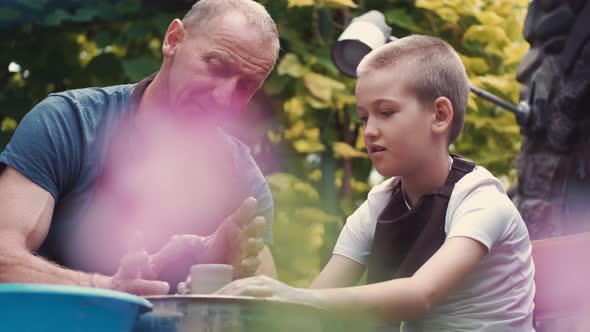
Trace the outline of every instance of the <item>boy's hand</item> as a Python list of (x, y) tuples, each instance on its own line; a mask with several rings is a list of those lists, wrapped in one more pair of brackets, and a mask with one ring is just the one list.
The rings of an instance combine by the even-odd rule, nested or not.
[(317, 305), (312, 294), (309, 290), (291, 287), (279, 281), (266, 276), (256, 276), (254, 277), (238, 280), (237, 280), (227, 285), (215, 293), (216, 294), (223, 295), (250, 296), (264, 298), (270, 298), (281, 301), (296, 302), (296, 303)]
[(215, 233), (205, 239), (206, 260), (199, 263), (219, 263), (230, 264), (234, 266), (234, 279), (241, 278), (254, 275), (260, 264), (258, 255), (264, 247), (264, 243), (261, 238), (265, 228), (265, 219), (261, 216), (256, 216), (257, 207), (257, 203), (254, 198), (250, 197), (244, 201), (240, 207), (221, 224)]

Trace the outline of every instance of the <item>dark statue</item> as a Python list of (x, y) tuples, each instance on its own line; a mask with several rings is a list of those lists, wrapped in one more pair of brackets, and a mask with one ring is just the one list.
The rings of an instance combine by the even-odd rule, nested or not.
[(547, 238), (590, 230), (590, 0), (533, 0), (529, 6), (523, 33), (531, 48), (521, 61), (517, 74), (517, 80), (522, 83), (521, 102), (527, 104), (530, 110), (527, 117), (516, 117), (524, 137), (517, 159), (518, 186), (513, 201), (519, 209), (528, 227), (532, 239)]

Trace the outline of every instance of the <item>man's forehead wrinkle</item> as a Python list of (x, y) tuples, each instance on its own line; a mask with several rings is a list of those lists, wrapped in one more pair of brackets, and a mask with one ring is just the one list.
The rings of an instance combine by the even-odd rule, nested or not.
[[(233, 62), (238, 60), (243, 64), (243, 68), (247, 68), (247, 72), (251, 73), (253, 72), (255, 76), (261, 76), (263, 77), (271, 70), (273, 62), (271, 59), (266, 59), (250, 53), (251, 46), (234, 36), (226, 35), (218, 35), (213, 38), (214, 43), (212, 48), (216, 51), (215, 53), (227, 54), (229, 58), (225, 56), (220, 57)], [(236, 66), (236, 63), (231, 64)]]

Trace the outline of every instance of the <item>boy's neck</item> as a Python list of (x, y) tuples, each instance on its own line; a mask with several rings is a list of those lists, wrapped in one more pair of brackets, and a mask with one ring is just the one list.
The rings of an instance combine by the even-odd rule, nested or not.
[(416, 170), (413, 174), (401, 177), (402, 186), (407, 202), (411, 208), (413, 207), (420, 197), (437, 189), (444, 185), (449, 173), (452, 160), (447, 152), (432, 156), (434, 158), (430, 158), (419, 167)]

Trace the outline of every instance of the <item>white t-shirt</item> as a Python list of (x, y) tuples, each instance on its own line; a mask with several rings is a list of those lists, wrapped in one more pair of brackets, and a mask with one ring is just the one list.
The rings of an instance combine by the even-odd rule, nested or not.
[[(535, 292), (534, 277), (534, 266), (531, 255), (531, 244), (527, 229), (518, 211), (506, 194), (499, 180), (483, 167), (477, 166), (474, 170), (463, 177), (455, 186), (450, 198), (445, 218), (445, 232), (448, 238), (458, 236), (469, 237), (480, 242), (488, 248), (488, 253), (474, 271), (468, 275), (443, 303), (434, 308), (432, 312), (418, 321), (405, 323), (404, 331), (414, 331), (418, 325), (422, 325), (425, 331), (533, 331), (532, 315), (534, 307), (533, 300)], [(389, 179), (371, 190), (366, 201), (349, 217), (339, 237), (333, 253), (347, 257), (366, 266), (370, 256), (377, 219), (391, 197), (393, 179)]]

